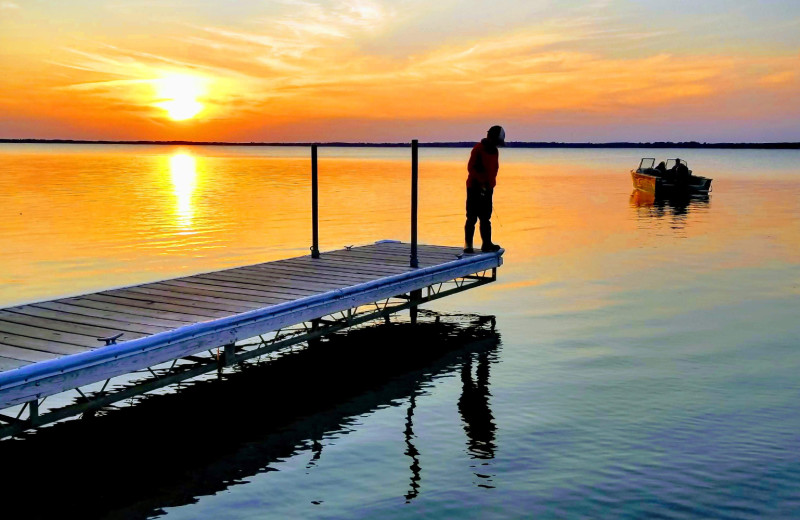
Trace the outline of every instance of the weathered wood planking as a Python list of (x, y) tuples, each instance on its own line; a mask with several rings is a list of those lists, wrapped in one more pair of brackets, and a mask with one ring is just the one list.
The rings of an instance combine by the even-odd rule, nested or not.
[[(500, 254), (462, 255), (459, 248), (421, 245), (418, 250), (419, 269), (409, 267), (410, 246), (398, 243), (377, 243), (372, 245), (328, 252), (318, 259), (306, 256), (223, 270), (0, 310), (0, 405), (21, 401), (31, 391), (39, 395), (39, 388), (31, 390), (16, 389), (19, 395), (3, 399), (11, 391), (14, 369), (51, 360), (80, 358), (71, 355), (106, 349), (97, 339), (123, 332), (120, 343), (145, 341), (141, 356), (125, 354), (126, 360), (110, 362), (107, 368), (92, 365), (82, 373), (55, 377), (58, 382), (43, 386), (51, 390), (70, 387), (69, 378), (75, 383), (93, 377), (97, 380), (220, 345), (227, 341), (236, 340), (405, 292), (501, 265)], [(269, 316), (274, 306), (276, 317)]]
[(8, 358), (0, 356), (0, 371), (10, 370), (16, 368), (29, 364), (27, 362), (18, 360), (16, 359)]
[[(383, 243), (346, 250), (332, 251), (315, 260), (305, 257), (290, 259), (169, 280), (60, 300), (17, 307), (0, 312), (0, 334), (9, 346), (53, 353), (70, 353), (99, 346), (91, 340), (123, 332), (126, 340), (152, 335), (186, 325), (260, 308), (373, 280), (377, 277), (393, 275), (412, 271), (408, 264), (409, 247), (403, 244)], [(458, 248), (419, 246), (420, 267), (430, 266), (457, 258)], [(31, 359), (16, 359), (23, 363)]]

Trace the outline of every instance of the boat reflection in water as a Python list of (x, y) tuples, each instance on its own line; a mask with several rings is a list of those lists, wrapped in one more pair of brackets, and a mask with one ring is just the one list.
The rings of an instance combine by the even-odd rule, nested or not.
[[(415, 445), (415, 410), (419, 397), (431, 391), (432, 381), (447, 375), (461, 375), (462, 391), (456, 406), (463, 422), (468, 456), (481, 462), (477, 485), (490, 488), (491, 475), (486, 475), (486, 463), (497, 452), (495, 425), (489, 402), (489, 368), (497, 359), (500, 340), (493, 317), (439, 314), (420, 310), (420, 320), (415, 327), (406, 322), (376, 325), (334, 334), (305, 349), (286, 350), (266, 362), (242, 365), (227, 373), (186, 384), (168, 394), (142, 397), (131, 406), (101, 412), (92, 418), (59, 423), (19, 439), (0, 442), (0, 456), (5, 474), (3, 495), (15, 499), (4, 504), (5, 512), (18, 506), (27, 518), (51, 518), (63, 511), (80, 511), (80, 518), (106, 517), (112, 511), (116, 517), (132, 518), (158, 516), (164, 509), (197, 502), (198, 497), (216, 494), (260, 473), (279, 470), (281, 461), (308, 451), (307, 472), (325, 457), (322, 439), (333, 439), (357, 431), (364, 415), (386, 407), (406, 407), (404, 422), (398, 422), (396, 431), (404, 433), (405, 454), (410, 460), (406, 502), (424, 492), (424, 461)], [(435, 454), (427, 454), (427, 461), (436, 464)], [(47, 500), (40, 500), (42, 490), (47, 490)]]
[(690, 210), (695, 210), (708, 207), (710, 203), (710, 196), (706, 194), (704, 195), (691, 195), (685, 194), (666, 197), (656, 197), (654, 194), (634, 189), (630, 197), (630, 203), (631, 207), (635, 208), (639, 217), (644, 218), (653, 218), (660, 219), (666, 217), (676, 217), (680, 219), (686, 216)]

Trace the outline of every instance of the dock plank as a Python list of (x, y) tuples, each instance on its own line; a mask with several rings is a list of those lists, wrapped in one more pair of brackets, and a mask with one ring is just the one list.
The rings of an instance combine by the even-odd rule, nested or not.
[(9, 321), (7, 317), (0, 317), (0, 337), (5, 338), (0, 340), (4, 342), (7, 335), (13, 335), (16, 337), (36, 338), (75, 346), (92, 347), (96, 345), (95, 340), (97, 336), (42, 328), (42, 327)]
[(214, 318), (204, 315), (202, 315), (191, 312), (174, 312), (149, 308), (132, 307), (118, 302), (99, 299), (92, 299), (87, 296), (58, 300), (54, 303), (96, 310), (106, 313), (118, 313), (122, 316), (126, 316), (131, 315), (150, 320), (155, 319), (167, 319), (182, 323), (185, 325), (208, 320)]
[(0, 332), (0, 344), (2, 344), (25, 349), (29, 349), (52, 354), (56, 354), (60, 356), (84, 352), (91, 349), (89, 346), (63, 343), (57, 341), (31, 337), (14, 333)]
[[(248, 275), (244, 273), (227, 273), (221, 274), (205, 275), (194, 277), (190, 279), (182, 279), (176, 281), (205, 285), (232, 288), (238, 286), (247, 289), (258, 291), (271, 292), (281, 290), (291, 290), (291, 281), (277, 280), (272, 278), (262, 277), (255, 275)], [(307, 284), (306, 289), (310, 288), (312, 284)]]
[(148, 292), (158, 291), (159, 294), (177, 294), (184, 298), (194, 300), (199, 299), (214, 304), (221, 303), (245, 307), (260, 308), (285, 301), (290, 301), (302, 297), (297, 295), (275, 294), (247, 294), (243, 292), (238, 294), (218, 290), (206, 285), (181, 282), (171, 283), (164, 282), (160, 284), (148, 287)]
[[(342, 259), (322, 257), (319, 259), (311, 259), (310, 257), (297, 259), (297, 261), (290, 264), (279, 264), (281, 267), (289, 265), (293, 268), (303, 268), (311, 272), (329, 272), (334, 273), (340, 271), (371, 275), (376, 278), (395, 275), (411, 271), (410, 267), (395, 266), (383, 264), (376, 262), (353, 262)], [(259, 270), (261, 266), (255, 266), (249, 269)]]
[(258, 288), (231, 281), (217, 280), (197, 277), (199, 278), (168, 281), (163, 282), (162, 286), (173, 287), (179, 287), (187, 290), (200, 290), (207, 291), (229, 298), (245, 296), (251, 296), (267, 303), (274, 303), (296, 299), (311, 295), (319, 292), (319, 287), (305, 289), (293, 288), (281, 288), (275, 285), (269, 285)]
[(82, 299), (105, 303), (114, 304), (122, 308), (128, 309), (132, 312), (135, 310), (145, 310), (156, 311), (156, 315), (161, 311), (183, 314), (190, 316), (196, 316), (201, 321), (206, 321), (231, 315), (228, 311), (213, 310), (187, 305), (181, 305), (164, 303), (150, 300), (113, 295), (102, 293), (86, 295)]
[(310, 283), (334, 283), (340, 286), (344, 286), (355, 285), (366, 280), (374, 280), (377, 275), (370, 273), (341, 272), (331, 269), (325, 269), (320, 266), (281, 266), (282, 267), (256, 268), (249, 268), (245, 270), (239, 270), (233, 274), (237, 276), (246, 276), (252, 279), (256, 279), (265, 280), (285, 278), (287, 280), (306, 280)]
[[(3, 322), (8, 322), (37, 328), (43, 330), (50, 330), (58, 332), (78, 334), (95, 338), (99, 338), (111, 336), (121, 331), (115, 328), (101, 327), (74, 322), (46, 318), (8, 311), (0, 311), (0, 329), (4, 329)], [(125, 339), (131, 339), (148, 335), (148, 333), (142, 333), (131, 331), (125, 331)]]
[(18, 347), (16, 346), (0, 343), (0, 356), (28, 363), (44, 361), (61, 357), (61, 354), (55, 353), (50, 353), (32, 349)]
[[(418, 249), (418, 258), (439, 263), (455, 260), (464, 255), (463, 250), (459, 250), (451, 252), (432, 251), (425, 249)], [(353, 250), (352, 252), (363, 254), (369, 254), (376, 257), (381, 256), (393, 256), (401, 258), (410, 259), (410, 251), (404, 251), (397, 249), (388, 248), (374, 251), (358, 250)], [(331, 254), (337, 254), (341, 251), (336, 251)]]
[[(462, 253), (463, 251), (462, 247), (448, 246), (443, 246), (424, 244), (418, 244), (418, 251), (427, 251), (438, 254), (445, 253), (456, 255)], [(373, 245), (376, 247), (368, 246), (364, 246), (363, 249), (387, 250), (398, 251), (408, 251), (410, 254), (410, 245), (406, 243), (392, 243), (388, 242)]]
[[(409, 244), (396, 244), (387, 243), (383, 244), (378, 244), (371, 246), (354, 247), (351, 251), (384, 252), (390, 252), (396, 254), (410, 256), (411, 248)], [(463, 253), (463, 249), (459, 247), (453, 247), (431, 246), (423, 244), (419, 244), (417, 248), (417, 253), (432, 256), (456, 256)], [(343, 250), (337, 250), (331, 252), (341, 251)]]
[(260, 288), (290, 288), (321, 289), (328, 290), (344, 286), (342, 281), (331, 281), (328, 279), (310, 279), (287, 273), (283, 273), (279, 276), (261, 277), (256, 277), (248, 276), (243, 273), (221, 272), (210, 275), (203, 275), (192, 278), (192, 280), (215, 282), (219, 281), (231, 284), (241, 285), (245, 287)]
[[(382, 263), (390, 265), (410, 266), (410, 256), (406, 255), (399, 255), (389, 252), (373, 252), (357, 251), (338, 251), (326, 254), (326, 258), (344, 259), (352, 261), (363, 261), (367, 260), (373, 263)], [(449, 261), (457, 259), (455, 256), (451, 257), (445, 257), (433, 258), (424, 254), (418, 255), (419, 267), (434, 266)]]
[(161, 318), (152, 318), (126, 313), (107, 311), (56, 302), (45, 302), (21, 307), (21, 309), (53, 314), (40, 314), (49, 317), (64, 316), (70, 319), (76, 319), (99, 320), (98, 323), (108, 324), (108, 326), (130, 326), (136, 328), (130, 330), (140, 330), (145, 332), (156, 333), (160, 331), (173, 329), (192, 322), (187, 321), (169, 320)]
[(259, 269), (250, 270), (243, 268), (224, 272), (230, 274), (265, 280), (277, 277), (281, 277), (294, 280), (307, 280), (311, 282), (322, 282), (354, 285), (365, 281), (375, 279), (374, 275), (368, 274), (361, 274), (355, 273), (350, 270), (344, 271), (335, 271), (331, 269), (324, 270), (320, 268), (314, 269), (301, 266), (265, 266)]
[(273, 276), (279, 276), (283, 274), (306, 278), (310, 280), (337, 283), (343, 286), (355, 285), (361, 283), (399, 274), (410, 271), (393, 267), (389, 267), (378, 272), (362, 266), (349, 266), (344, 263), (329, 261), (324, 263), (287, 265), (283, 266), (255, 267), (240, 271), (238, 274), (246, 274), (250, 276), (262, 277), (266, 275)]
[(0, 371), (12, 370), (31, 363), (30, 362), (1, 356), (0, 356)]
[(313, 262), (314, 265), (335, 267), (340, 266), (344, 267), (356, 272), (369, 272), (379, 275), (384, 273), (397, 274), (410, 271), (412, 269), (408, 262), (395, 264), (364, 258), (358, 258), (354, 256), (347, 258), (326, 254), (319, 259), (305, 258), (297, 259), (296, 265), (308, 265)]
[(232, 314), (245, 312), (264, 306), (255, 301), (246, 302), (239, 300), (232, 300), (184, 293), (180, 291), (159, 289), (143, 286), (111, 291), (104, 293), (110, 296), (118, 296), (146, 302), (158, 302), (166, 304), (177, 304), (196, 308), (227, 312)]
[[(337, 258), (331, 253), (322, 253), (320, 258), (315, 259), (309, 256), (299, 257), (288, 260), (278, 261), (268, 265), (282, 266), (287, 265), (313, 265), (324, 266), (330, 264), (332, 266), (341, 262), (341, 260)], [(362, 259), (357, 259), (354, 264), (350, 264), (350, 267), (364, 267), (360, 264), (366, 264), (373, 268), (380, 270), (390, 269), (395, 267), (382, 264), (383, 263)], [(257, 265), (254, 267), (258, 267), (261, 265)]]

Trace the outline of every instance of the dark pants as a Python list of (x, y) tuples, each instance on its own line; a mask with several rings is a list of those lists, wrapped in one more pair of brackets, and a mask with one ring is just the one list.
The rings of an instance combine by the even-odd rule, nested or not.
[(465, 247), (472, 247), (476, 222), (480, 219), (480, 234), (484, 245), (491, 244), (491, 224), (490, 220), (492, 212), (492, 202), (493, 190), (490, 188), (483, 190), (479, 188), (467, 188), (466, 212), (465, 237)]

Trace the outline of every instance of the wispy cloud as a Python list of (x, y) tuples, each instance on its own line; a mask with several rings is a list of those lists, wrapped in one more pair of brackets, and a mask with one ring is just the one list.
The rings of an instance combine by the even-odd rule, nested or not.
[(759, 81), (762, 85), (773, 87), (778, 86), (784, 86), (795, 83), (798, 78), (798, 74), (796, 70), (786, 70), (766, 75), (760, 78)]
[(324, 35), (339, 37), (350, 37), (353, 31), (360, 31), (373, 32), (381, 30), (395, 15), (394, 11), (379, 3), (367, 0), (348, 0), (335, 3), (333, 6), (309, 1), (293, 1), (285, 2), (294, 8), (292, 13), (275, 21), (301, 34)]
[(222, 110), (261, 112), (267, 105), (274, 118), (330, 117), (407, 118), (432, 116), (458, 118), (491, 114), (532, 114), (565, 110), (620, 114), (692, 99), (723, 95), (746, 84), (757, 87), (794, 81), (794, 74), (786, 71), (790, 64), (778, 61), (760, 63), (765, 73), (751, 78), (743, 72), (746, 59), (721, 56), (680, 56), (660, 54), (639, 58), (610, 58), (596, 52), (570, 50), (575, 43), (604, 35), (578, 23), (568, 30), (546, 25), (440, 48), (418, 55), (395, 60), (361, 53), (356, 45), (332, 45), (332, 40), (349, 40), (376, 19), (386, 16), (356, 3), (333, 13), (318, 11), (318, 5), (302, 1), (296, 5), (308, 15), (302, 24), (285, 18), (256, 24), (263, 32), (208, 26), (195, 28), (199, 33), (182, 37), (182, 42), (207, 50), (190, 54), (203, 57), (190, 61), (173, 56), (126, 50), (107, 45), (94, 52), (72, 50), (77, 59), (66, 66), (109, 75), (109, 80), (77, 83), (69, 87), (140, 102), (145, 97), (141, 88), (167, 73), (196, 73), (214, 83), (207, 100)]
[(19, 4), (16, 3), (11, 1), (5, 0), (4, 1), (0, 1), (0, 10), (19, 10), (20, 8)]

